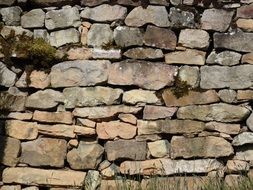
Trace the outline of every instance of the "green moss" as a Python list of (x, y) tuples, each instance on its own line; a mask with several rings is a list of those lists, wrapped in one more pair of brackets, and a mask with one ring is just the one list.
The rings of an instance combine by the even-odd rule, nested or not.
[(191, 87), (186, 81), (182, 81), (179, 77), (175, 77), (175, 81), (174, 86), (172, 89), (173, 94), (178, 98), (185, 96), (189, 94), (190, 87)]

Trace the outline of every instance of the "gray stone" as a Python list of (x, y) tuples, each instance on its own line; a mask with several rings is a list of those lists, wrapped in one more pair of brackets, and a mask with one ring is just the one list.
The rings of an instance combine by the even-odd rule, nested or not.
[(88, 169), (96, 169), (96, 168), (102, 160), (102, 155), (104, 151), (104, 149), (101, 145), (97, 144), (90, 144), (86, 142), (82, 141), (81, 140), (77, 148), (75, 148), (68, 152), (67, 156), (67, 160), (70, 165), (71, 168), (79, 170)]
[(139, 47), (141, 48), (133, 48), (126, 51), (123, 55), (126, 57), (133, 59), (140, 59), (149, 60), (160, 59), (164, 57), (164, 55), (162, 51), (163, 50), (150, 48), (145, 48)]
[(231, 103), (236, 101), (237, 94), (236, 91), (228, 89), (223, 89), (224, 90), (220, 90), (218, 93), (219, 96), (222, 101), (227, 103)]
[(21, 17), (22, 9), (20, 7), (16, 6), (12, 7), (10, 7), (2, 8), (0, 11), (1, 17), (2, 15), (2, 20), (4, 21), (5, 25), (13, 26), (17, 26), (20, 25)]
[(107, 105), (118, 104), (120, 103), (120, 98), (123, 92), (123, 90), (119, 89), (112, 89), (114, 88), (96, 86), (96, 87), (81, 88), (77, 87), (70, 88), (66, 88), (63, 90), (63, 94), (65, 97), (65, 107), (67, 108), (71, 108), (89, 106)]
[(205, 129), (208, 131), (218, 131), (218, 132), (227, 134), (236, 135), (240, 132), (240, 124), (223, 123), (217, 122), (209, 122), (205, 124)]
[(253, 150), (252, 145), (247, 145), (249, 146), (244, 146), (238, 147), (235, 155), (233, 159), (239, 160), (252, 161), (253, 159)]
[(237, 13), (236, 17), (238, 18), (242, 18), (251, 19), (253, 18), (253, 5), (252, 3), (248, 5), (244, 5), (237, 9)]
[(99, 5), (104, 3), (108, 3), (110, 1), (108, 0), (81, 0), (81, 5), (84, 6), (91, 6), (91, 7)]
[(114, 60), (121, 59), (121, 49), (108, 49), (108, 50), (97, 48), (93, 48), (92, 51), (92, 58), (95, 59), (105, 59)]
[(15, 0), (0, 0), (0, 5), (10, 6), (14, 4), (15, 2)]
[(248, 118), (246, 122), (247, 125), (250, 130), (253, 131), (253, 113), (251, 113), (251, 114)]
[(21, 18), (21, 26), (24, 28), (40, 28), (44, 27), (45, 17), (45, 12), (41, 9), (34, 9), (24, 14)]
[(113, 31), (111, 29), (109, 24), (93, 24), (90, 29), (87, 36), (87, 43), (89, 46), (96, 47), (105, 47), (113, 43)]
[[(3, 185), (2, 187), (1, 185), (1, 190), (21, 190), (21, 185)], [(23, 190), (23, 189), (22, 188), (22, 190)]]
[(177, 113), (177, 117), (180, 119), (195, 119), (205, 121), (211, 121), (230, 122), (236, 122), (241, 121), (248, 117), (250, 113), (250, 112), (246, 107), (232, 105), (221, 103), (218, 104), (204, 105), (195, 105), (183, 107), (180, 107)]
[(26, 96), (25, 95), (21, 95), (9, 92), (1, 92), (0, 95), (0, 110), (11, 111), (24, 111), (25, 109)]
[(47, 12), (46, 14), (45, 21), (45, 25), (48, 30), (52, 30), (65, 28), (72, 27), (79, 27), (81, 24), (79, 12), (77, 8), (75, 7), (65, 7), (59, 10), (52, 10)]
[(140, 6), (133, 9), (127, 16), (125, 20), (126, 25), (130, 26), (134, 26), (139, 27), (149, 23), (151, 23), (159, 27), (167, 27), (171, 24), (170, 23), (168, 19), (168, 14), (166, 8), (163, 6), (153, 6), (149, 5), (146, 9)]
[(170, 9), (169, 18), (170, 22), (170, 26), (174, 28), (195, 28), (196, 26), (195, 22), (195, 18), (194, 13), (187, 11), (179, 10), (181, 9), (173, 7), (171, 8)]
[(100, 187), (101, 181), (101, 177), (99, 172), (95, 170), (89, 170), (87, 173), (85, 180), (85, 189), (90, 190), (94, 190), (98, 189), (99, 185)]
[(141, 46), (143, 43), (143, 35), (142, 31), (138, 28), (123, 26), (119, 26), (114, 29), (114, 34), (113, 32), (115, 42), (117, 45), (118, 46), (122, 47), (137, 46)]
[(49, 34), (46, 29), (35, 29), (34, 32), (34, 38), (36, 39), (41, 38), (47, 42), (49, 43)]
[(247, 144), (253, 144), (253, 133), (251, 132), (244, 132), (234, 137), (232, 144), (234, 146), (241, 146)]
[(80, 38), (80, 33), (75, 29), (73, 28), (69, 28), (71, 29), (61, 30), (53, 32), (50, 33), (50, 44), (53, 46), (58, 47), (62, 46), (66, 44), (73, 43), (78, 43), (80, 41), (79, 36)]
[(33, 6), (42, 7), (54, 7), (52, 6), (60, 7), (64, 5), (68, 5), (73, 4), (73, 0), (30, 0), (30, 1)]
[(214, 50), (208, 57), (206, 61), (206, 63), (211, 64), (218, 64), (226, 66), (231, 66), (239, 64), (241, 59), (242, 55), (236, 52), (230, 51), (224, 51), (220, 53), (217, 54)]
[(234, 11), (229, 11), (221, 9), (217, 9), (213, 8), (211, 9), (206, 9), (203, 13), (201, 19), (201, 28), (205, 30), (212, 30), (221, 32), (225, 32), (228, 28), (232, 20), (233, 14), (234, 16)]
[(8, 69), (4, 63), (0, 62), (0, 86), (2, 86), (9, 87), (14, 86), (15, 82), (16, 82), (17, 78), (16, 74), (12, 71)]
[(13, 30), (15, 34), (15, 36), (23, 35), (22, 34), (29, 37), (33, 37), (33, 32), (29, 31), (31, 30), (24, 29), (20, 26), (3, 26), (2, 30), (1, 31), (1, 35), (5, 38), (7, 38), (12, 32)]
[(38, 91), (34, 93), (27, 97), (27, 100), (25, 106), (28, 108), (34, 108), (46, 110), (46, 109), (55, 108), (59, 103), (63, 103), (64, 101), (64, 97), (61, 92), (50, 89), (48, 89), (44, 90)]
[(124, 20), (127, 14), (127, 8), (117, 5), (112, 5), (104, 4), (93, 8), (85, 7), (84, 9), (81, 13), (81, 17), (85, 19), (89, 19), (98, 22), (105, 22), (119, 20)]
[(242, 65), (238, 66), (231, 67), (225, 66), (205, 66), (201, 67), (200, 72), (201, 79), (200, 83), (200, 87), (203, 89), (218, 89), (222, 88), (239, 89), (243, 89), (251, 87), (253, 83), (253, 74), (252, 76), (253, 69), (253, 65)]
[(115, 141), (110, 141), (106, 142), (105, 146), (105, 150), (107, 157), (108, 160), (110, 161), (114, 161), (120, 159), (142, 160), (146, 160), (147, 146), (146, 142), (138, 142), (134, 140), (119, 140)]
[(185, 65), (185, 66), (180, 67), (178, 76), (181, 81), (184, 81), (193, 88), (195, 88), (199, 86), (200, 79), (199, 68), (194, 66), (189, 66)]
[(44, 138), (40, 138), (33, 141), (30, 141), (21, 143), (22, 151), (20, 162), (23, 163), (27, 164), (31, 166), (41, 167), (46, 166), (54, 167), (58, 167), (62, 168), (64, 165), (64, 161), (66, 156), (67, 150), (67, 143), (66, 141), (62, 139)]
[(82, 86), (92, 86), (94, 85), (103, 83), (107, 81), (108, 77), (108, 71), (110, 63), (110, 61), (104, 60), (97, 60), (92, 61), (86, 60), (78, 60), (74, 61), (71, 61), (63, 62), (53, 66), (51, 69), (51, 74), (50, 72), (51, 80), (51, 84), (53, 88), (61, 87)]

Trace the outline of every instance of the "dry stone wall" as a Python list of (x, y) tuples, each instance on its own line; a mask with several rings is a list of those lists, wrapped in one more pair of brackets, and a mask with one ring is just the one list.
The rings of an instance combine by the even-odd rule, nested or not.
[[(197, 181), (199, 186), (207, 177), (218, 176), (229, 182), (237, 179), (241, 173), (253, 177), (253, 122), (252, 104), (253, 90), (253, 0), (219, 0), (215, 1), (167, 0), (134, 1), (130, 0), (83, 0), (79, 1), (61, 0), (0, 0), (1, 27), (0, 98), (1, 121), (0, 136), (1, 190), (40, 189), (115, 189), (123, 182), (119, 176), (140, 176), (142, 188), (146, 189), (149, 183), (148, 176), (168, 176), (164, 178), (157, 178), (163, 183), (173, 184), (173, 179), (186, 183), (181, 189), (188, 188), (195, 190), (193, 180)], [(41, 51), (46, 51), (53, 47), (59, 59), (47, 69), (43, 68), (42, 64), (29, 70), (26, 66), (34, 64), (34, 57), (26, 58), (24, 51), (30, 53), (34, 49), (24, 49), (23, 37), (31, 39), (43, 39), (43, 44), (51, 44)], [(12, 37), (20, 41), (21, 53), (12, 48)], [(40, 63), (50, 58), (51, 53), (44, 55), (40, 52)], [(137, 188), (140, 181), (128, 180), (132, 185), (131, 189)]]

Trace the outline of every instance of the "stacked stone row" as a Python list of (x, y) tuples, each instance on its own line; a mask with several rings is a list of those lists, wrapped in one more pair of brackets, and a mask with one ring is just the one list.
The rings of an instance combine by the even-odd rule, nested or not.
[[(253, 0), (229, 1), (219, 1), (219, 9), (211, 4), (207, 7), (190, 0), (179, 1), (151, 0), (146, 8), (141, 1), (117, 0), (112, 4), (107, 0), (83, 0), (79, 2), (64, 0), (47, 1), (43, 0), (0, 0), (2, 21), (4, 24), (0, 32), (3, 38), (8, 37), (14, 30), (16, 35), (24, 34), (30, 37), (43, 39), (58, 49), (58, 53), (67, 55), (68, 61), (58, 63), (52, 67), (49, 73), (42, 70), (35, 70), (28, 74), (23, 69), (8, 66), (4, 61), (0, 63), (0, 108), (1, 112), (0, 145), (0, 156), (2, 189), (38, 189), (46, 187), (53, 189), (83, 188), (88, 189), (117, 189), (116, 176), (141, 175), (141, 185), (145, 190), (150, 181), (146, 176), (168, 176), (165, 178), (158, 178), (161, 182), (172, 184), (175, 175), (185, 177), (176, 177), (182, 183), (186, 183), (191, 189), (193, 184), (199, 186), (210, 177), (222, 176), (229, 185), (241, 177), (242, 172), (253, 178), (253, 116), (252, 112), (253, 84)], [(133, 189), (139, 185), (139, 181), (129, 180)], [(16, 59), (23, 57), (14, 51), (11, 56)], [(178, 95), (176, 90), (183, 90), (182, 94)]]

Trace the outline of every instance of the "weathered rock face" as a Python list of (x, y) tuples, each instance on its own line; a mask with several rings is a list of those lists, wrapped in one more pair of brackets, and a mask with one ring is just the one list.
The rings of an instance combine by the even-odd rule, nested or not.
[(253, 113), (251, 113), (251, 114), (248, 118), (246, 122), (247, 125), (250, 130), (253, 131)]
[(143, 114), (143, 119), (148, 120), (153, 120), (165, 118), (170, 118), (176, 113), (177, 109), (176, 107), (167, 107), (159, 106), (147, 105), (144, 107)]
[(21, 26), (24, 28), (42, 28), (44, 26), (45, 18), (45, 12), (41, 9), (34, 9), (25, 14), (21, 17)]
[(241, 146), (247, 144), (253, 144), (253, 133), (249, 132), (244, 132), (240, 134), (235, 137), (232, 143), (234, 146)]
[(230, 124), (215, 122), (209, 122), (208, 124), (207, 122), (205, 126), (206, 130), (215, 131), (216, 131), (228, 134), (238, 134), (240, 131), (240, 124)]
[(240, 7), (240, 8), (237, 9), (237, 13), (236, 17), (239, 18), (245, 18), (249, 19), (253, 18), (253, 12), (252, 14), (253, 8), (253, 4), (248, 4), (250, 5), (245, 5)]
[(170, 24), (173, 28), (195, 28), (196, 26), (195, 21), (195, 17), (194, 13), (193, 13), (189, 11), (184, 11), (174, 7), (170, 8), (169, 16)]
[(244, 146), (240, 147), (237, 151), (235, 156), (234, 159), (248, 161), (252, 161), (253, 159), (253, 149), (250, 147), (245, 146), (243, 147)]
[(64, 165), (64, 161), (66, 156), (67, 150), (67, 143), (65, 140), (48, 138), (39, 138), (39, 139), (32, 141), (25, 142), (21, 143), (22, 151), (20, 162), (23, 163), (27, 164), (31, 166), (40, 166), (61, 167), (61, 169)]
[(237, 27), (243, 30), (244, 31), (248, 32), (252, 32), (253, 30), (253, 19), (238, 19), (236, 22)]
[(214, 52), (211, 53), (208, 57), (206, 61), (209, 64), (217, 64), (215, 63), (226, 66), (231, 66), (239, 64), (242, 56), (241, 55), (241, 54), (231, 51), (224, 51), (222, 52), (217, 54)]
[(159, 59), (164, 57), (162, 50), (158, 49), (148, 48), (133, 48), (128, 50), (124, 53), (124, 57), (125, 56), (132, 59), (143, 59), (148, 60)]
[(71, 43), (78, 43), (79, 41), (80, 34), (76, 29), (72, 28), (69, 29), (61, 30), (53, 32), (50, 33), (50, 44), (53, 46), (58, 47)]
[(199, 72), (199, 68), (197, 67), (189, 66), (185, 65), (187, 66), (182, 66), (179, 70), (178, 76), (181, 81), (185, 81), (189, 86), (190, 84), (190, 87), (195, 88), (199, 86), (200, 79)]
[(33, 115), (33, 120), (40, 122), (51, 123), (59, 123), (68, 124), (72, 124), (73, 120), (72, 113), (70, 112), (52, 112), (38, 111), (36, 110)]
[(12, 93), (8, 92), (1, 92), (0, 95), (0, 110), (15, 111), (24, 111), (25, 109), (26, 96), (19, 94)]
[(167, 156), (169, 155), (170, 151), (170, 145), (168, 141), (166, 140), (158, 140), (160, 141), (150, 142), (147, 144), (148, 146), (149, 151), (152, 156), (156, 158)]
[(20, 25), (21, 18), (20, 16), (22, 12), (22, 9), (21, 8), (17, 6), (12, 6), (14, 7), (10, 7), (2, 8), (0, 11), (0, 13), (2, 17), (3, 22), (4, 20), (5, 25), (14, 26), (16, 26)]
[(244, 54), (242, 57), (242, 63), (244, 63), (253, 64), (253, 53), (246, 53), (248, 54)]
[(0, 62), (0, 86), (2, 86), (9, 87), (14, 86), (15, 83), (17, 78), (15, 73), (7, 68), (4, 63)]

